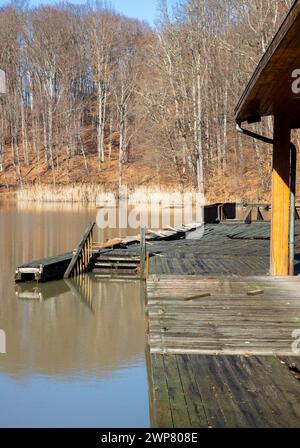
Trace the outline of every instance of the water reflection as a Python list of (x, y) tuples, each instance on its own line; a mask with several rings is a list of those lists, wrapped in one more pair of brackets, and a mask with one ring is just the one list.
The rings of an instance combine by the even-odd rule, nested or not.
[(109, 427), (148, 426), (149, 422), (147, 377), (145, 359), (144, 297), (140, 282), (115, 283), (99, 281), (93, 274), (68, 281), (60, 281), (39, 285), (35, 283), (15, 285), (13, 279), (14, 269), (17, 265), (32, 259), (63, 252), (73, 247), (80, 238), (83, 229), (95, 211), (84, 207), (74, 209), (72, 214), (69, 210), (21, 210), (12, 206), (0, 207), (0, 225), (2, 230), (0, 237), (0, 328), (6, 331), (7, 345), (7, 355), (0, 355), (0, 392), (2, 403), (0, 410), (0, 427), (26, 427), (49, 426)]
[(70, 291), (70, 289), (65, 282), (51, 282), (47, 284), (39, 284), (35, 282), (31, 282), (27, 283), (20, 283), (15, 285), (16, 297), (21, 300), (36, 300), (43, 301), (52, 298), (56, 297)]
[(116, 283), (99, 281), (93, 274), (66, 281), (52, 282), (40, 285), (30, 283), (16, 286), (16, 296), (20, 301), (21, 307), (12, 320), (4, 323), (8, 343), (7, 354), (1, 361), (1, 370), (18, 375), (33, 370), (42, 374), (58, 374), (66, 377), (70, 374), (80, 376), (89, 375), (96, 372), (105, 374), (112, 370), (135, 366), (143, 356), (145, 343), (144, 312), (144, 300), (139, 282)]

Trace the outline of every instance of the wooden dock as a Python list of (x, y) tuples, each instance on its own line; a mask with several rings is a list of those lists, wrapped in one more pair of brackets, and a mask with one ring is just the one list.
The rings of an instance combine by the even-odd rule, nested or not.
[[(151, 394), (152, 426), (162, 428), (182, 427), (209, 428), (300, 427), (300, 354), (294, 352), (296, 340), (293, 336), (294, 331), (300, 330), (300, 277), (276, 278), (269, 276), (270, 262), (270, 222), (253, 222), (249, 224), (238, 222), (225, 222), (218, 225), (206, 224), (202, 237), (197, 240), (197, 232), (191, 235), (192, 239), (167, 243), (154, 244), (150, 249), (154, 255), (151, 259), (150, 268), (151, 275), (147, 282), (148, 341), (149, 345), (148, 367)], [(300, 224), (296, 223), (296, 253), (300, 253)], [(299, 274), (299, 257), (296, 255), (296, 270)]]
[(300, 278), (244, 277), (164, 276), (155, 275), (148, 280), (147, 287), (148, 338), (150, 354), (148, 360), (151, 382), (153, 427), (228, 427), (300, 427), (300, 356), (295, 356), (293, 332), (300, 329)]
[[(149, 256), (149, 272), (153, 274), (206, 275), (268, 275), (270, 268), (269, 264), (270, 242), (270, 222), (262, 221), (246, 223), (235, 219), (226, 219), (219, 224), (220, 216), (235, 216), (232, 211), (234, 204), (218, 204), (204, 208), (206, 215), (215, 224), (193, 223), (176, 228), (169, 228), (158, 231), (147, 230), (145, 237), (147, 248), (146, 257)], [(93, 241), (93, 229), (95, 224), (91, 223), (86, 230), (78, 246), (73, 252), (34, 261), (17, 267), (15, 277), (16, 282), (23, 282), (35, 280), (41, 282), (79, 275), (94, 270), (105, 278), (117, 276), (130, 277), (139, 277), (140, 273), (141, 257), (141, 235), (97, 243)], [(300, 222), (296, 222), (296, 249), (300, 250)]]

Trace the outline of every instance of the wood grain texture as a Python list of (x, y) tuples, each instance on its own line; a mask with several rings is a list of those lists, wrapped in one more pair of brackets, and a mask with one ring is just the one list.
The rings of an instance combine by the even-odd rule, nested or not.
[(300, 428), (300, 383), (293, 375), (289, 369), (289, 363), (299, 362), (299, 358), (288, 358), (286, 363), (276, 357), (214, 356), (180, 355), (159, 355), (152, 354), (150, 360), (152, 367), (152, 374), (154, 401), (153, 416), (153, 426), (159, 428), (173, 427), (178, 428), (278, 428)]
[(274, 140), (273, 159), (272, 182), (272, 220), (271, 243), (271, 269), (272, 275), (279, 276), (287, 276), (289, 273), (289, 230), (290, 208), (290, 139), (291, 135), (289, 119), (281, 115), (276, 115), (274, 123)]
[[(147, 287), (148, 312), (149, 320), (149, 345), (152, 353), (167, 354), (229, 354), (252, 355), (282, 355), (289, 356), (293, 355), (292, 345), (294, 341), (292, 333), (300, 327), (300, 278), (271, 277), (219, 278), (212, 278), (197, 276), (154, 276), (148, 280)], [(249, 296), (247, 291), (264, 290), (264, 294)], [(186, 301), (186, 297), (193, 294), (198, 299)], [(210, 296), (205, 295), (201, 298), (202, 291), (209, 292)]]

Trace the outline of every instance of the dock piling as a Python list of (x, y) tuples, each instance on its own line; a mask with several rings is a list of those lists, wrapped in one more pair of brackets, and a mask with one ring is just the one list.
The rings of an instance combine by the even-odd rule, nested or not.
[(143, 225), (141, 225), (140, 238), (140, 271), (141, 279), (145, 280), (146, 278), (146, 227)]

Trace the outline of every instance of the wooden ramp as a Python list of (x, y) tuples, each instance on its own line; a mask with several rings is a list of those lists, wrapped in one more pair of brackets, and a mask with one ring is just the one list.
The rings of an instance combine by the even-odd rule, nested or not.
[(293, 332), (300, 329), (300, 280), (295, 278), (247, 277), (243, 278), (190, 276), (152, 276), (148, 282), (147, 289), (148, 335), (150, 354), (148, 359), (152, 394), (153, 427), (300, 427), (300, 359), (295, 351)]

